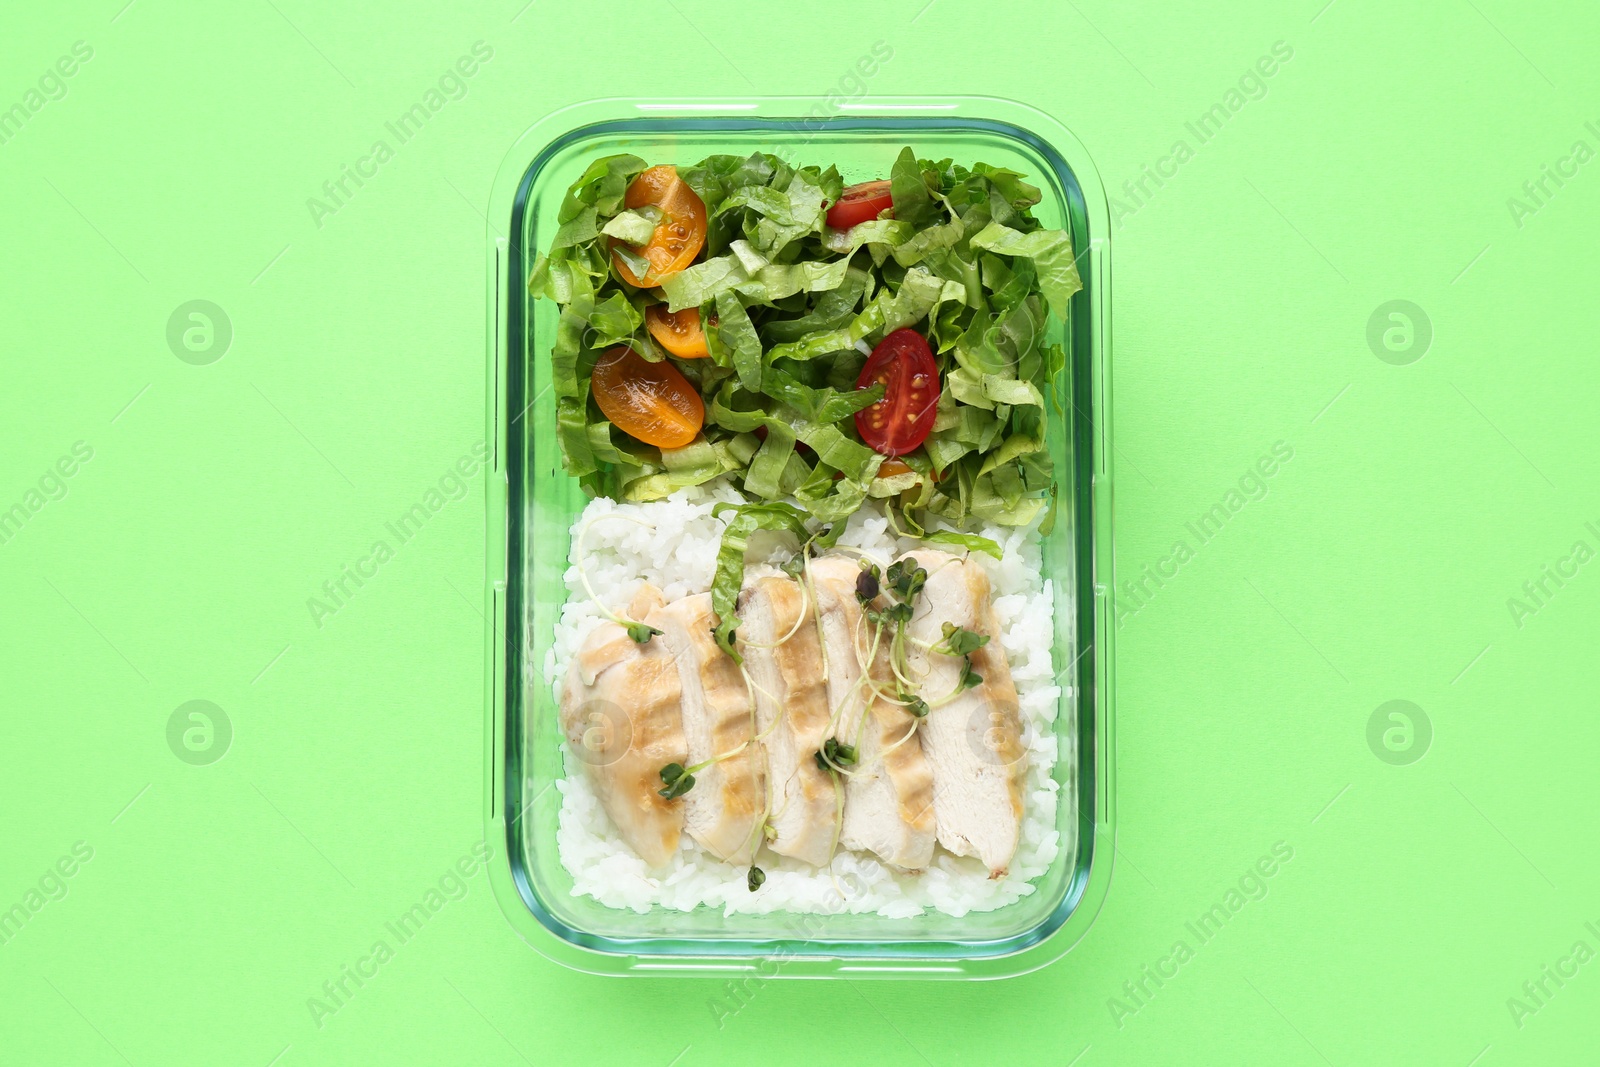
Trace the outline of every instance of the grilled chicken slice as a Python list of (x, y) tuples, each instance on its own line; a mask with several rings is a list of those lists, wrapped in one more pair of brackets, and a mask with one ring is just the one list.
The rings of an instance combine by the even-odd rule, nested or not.
[(688, 750), (688, 766), (722, 757), (695, 772), (696, 783), (684, 797), (687, 833), (718, 858), (739, 866), (750, 864), (760, 842), (759, 829), (765, 806), (765, 762), (760, 747), (753, 740), (751, 696), (735, 661), (717, 645), (711, 633), (718, 621), (708, 593), (690, 596), (650, 612), (645, 622), (664, 632), (656, 641), (663, 641), (677, 665), (681, 685), (683, 730)]
[(752, 681), (758, 729), (763, 738), (768, 778), (768, 803), (772, 850), (821, 867), (829, 861), (834, 838), (837, 801), (832, 774), (820, 768), (815, 757), (829, 735), (830, 710), (814, 613), (801, 585), (784, 576), (747, 576), (740, 609), (739, 645)]
[[(1017, 847), (1023, 811), (1023, 777), (1027, 769), (1018, 696), (1000, 639), (987, 576), (978, 564), (935, 550), (919, 550), (905, 556), (927, 571), (926, 585), (915, 599), (913, 616), (907, 627), (911, 675), (920, 681), (921, 695), (933, 708), (919, 731), (933, 774), (937, 842), (953, 854), (980, 857), (995, 878), (1005, 874)], [(972, 669), (983, 682), (940, 704), (960, 684), (962, 658), (931, 651), (927, 646), (941, 643), (946, 621), (990, 638), (987, 644), (970, 654)]]
[(861, 565), (849, 557), (833, 555), (812, 560), (809, 570), (820, 613), (829, 705), (837, 721), (835, 736), (857, 750), (857, 763), (845, 780), (846, 797), (840, 841), (848, 849), (871, 851), (887, 863), (905, 870), (920, 870), (931, 861), (935, 838), (932, 772), (917, 735), (907, 736), (917, 721), (899, 704), (873, 697), (862, 676), (861, 664), (873, 656), (868, 668), (877, 688), (893, 695), (897, 690), (889, 670), (887, 634), (873, 655), (872, 626), (862, 622), (862, 605), (856, 594)]
[[(679, 670), (668, 648), (658, 637), (638, 645), (621, 625), (607, 621), (598, 625), (574, 659), (565, 680), (559, 718), (571, 751), (594, 785), (602, 806), (627, 845), (652, 868), (662, 866), (676, 852), (685, 820), (683, 800), (667, 800), (659, 796), (661, 768), (673, 762), (687, 765), (687, 749), (681, 723)], [(629, 607), (630, 616), (636, 620), (662, 604), (659, 592), (647, 584)]]

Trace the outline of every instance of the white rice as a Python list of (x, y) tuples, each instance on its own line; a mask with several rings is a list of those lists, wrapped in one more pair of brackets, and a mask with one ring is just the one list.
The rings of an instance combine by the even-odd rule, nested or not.
[[(1050, 775), (1058, 756), (1054, 719), (1062, 694), (1051, 659), (1055, 634), (1052, 583), (1045, 578), (1033, 528), (988, 527), (979, 532), (1002, 545), (1004, 561), (974, 553), (990, 577), (1004, 645), (1019, 694), (1028, 758), (1020, 844), (1007, 876), (992, 881), (979, 859), (955, 857), (939, 848), (930, 867), (916, 876), (897, 872), (869, 854), (840, 851), (827, 871), (763, 849), (755, 862), (767, 873), (764, 885), (753, 894), (746, 886), (746, 869), (719, 861), (684, 834), (678, 851), (664, 868), (652, 871), (619, 839), (579, 764), (568, 755), (557, 837), (560, 860), (574, 880), (573, 894), (590, 896), (604, 905), (646, 913), (654, 906), (685, 912), (705, 904), (733, 913), (849, 911), (907, 918), (931, 909), (955, 916), (1001, 908), (1034, 891), (1033, 881), (1046, 873), (1063, 845), (1057, 827), (1058, 785)], [(573, 547), (585, 526), (583, 569), (596, 595), (612, 610), (621, 610), (643, 581), (658, 586), (669, 601), (709, 589), (725, 521), (710, 514), (717, 501), (742, 502), (734, 491), (726, 487), (685, 489), (662, 501), (634, 504), (595, 498), (572, 527)], [(564, 579), (569, 593), (545, 665), (545, 679), (558, 698), (568, 661), (603, 617), (585, 590), (577, 566), (569, 566)], [(838, 544), (858, 547), (884, 565), (923, 542), (893, 536), (880, 507), (870, 503), (850, 518)], [(759, 534), (749, 544), (754, 554), (772, 551), (778, 560), (793, 550)]]

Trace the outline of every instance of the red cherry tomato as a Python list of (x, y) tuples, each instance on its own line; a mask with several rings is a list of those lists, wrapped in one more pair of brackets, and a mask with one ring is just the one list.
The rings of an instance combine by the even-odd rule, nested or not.
[(923, 443), (933, 427), (940, 391), (937, 366), (927, 341), (913, 329), (903, 328), (890, 333), (877, 345), (858, 378), (857, 388), (868, 388), (881, 383), (886, 387), (884, 399), (856, 413), (855, 422), (861, 438), (868, 446), (885, 455), (896, 456), (911, 452)]
[(893, 206), (889, 180), (878, 180), (854, 185), (845, 189), (839, 201), (828, 209), (826, 216), (826, 225), (839, 229), (847, 229), (857, 224), (877, 218), (882, 211)]

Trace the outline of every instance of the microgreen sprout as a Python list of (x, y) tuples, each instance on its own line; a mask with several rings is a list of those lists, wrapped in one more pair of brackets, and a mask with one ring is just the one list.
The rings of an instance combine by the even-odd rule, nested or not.
[(966, 629), (947, 621), (942, 626), (943, 640), (932, 647), (932, 651), (952, 656), (967, 656), (988, 643), (989, 636)]
[(880, 594), (880, 572), (878, 566), (863, 559), (863, 567), (857, 578), (856, 585), (856, 597), (864, 605), (875, 599)]
[(680, 764), (675, 762), (668, 764), (661, 768), (659, 775), (664, 784), (663, 788), (658, 790), (658, 794), (668, 800), (676, 799), (689, 791), (695, 783), (695, 777)]
[(885, 575), (887, 582), (903, 602), (909, 603), (923, 587), (928, 577), (927, 571), (913, 562), (900, 560), (890, 565)]
[(958, 684), (958, 692), (983, 684), (983, 677), (972, 669), (970, 658), (964, 658), (962, 672)]
[(882, 626), (900, 628), (911, 619), (913, 613), (910, 605), (905, 603), (896, 603), (881, 609), (869, 609), (866, 613), (866, 617), (869, 621)]
[(662, 634), (662, 630), (649, 626), (642, 622), (633, 621), (625, 624), (625, 628), (629, 637), (638, 644), (645, 644), (654, 636)]
[(822, 748), (814, 754), (814, 758), (819, 769), (825, 771), (834, 771), (840, 768), (852, 766), (857, 762), (857, 752), (854, 746), (841, 743), (834, 738), (827, 738)]

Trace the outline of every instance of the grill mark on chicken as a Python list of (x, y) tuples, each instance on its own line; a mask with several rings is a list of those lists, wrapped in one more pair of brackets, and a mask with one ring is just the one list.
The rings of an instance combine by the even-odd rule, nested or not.
[[(919, 550), (906, 556), (929, 573), (906, 632), (912, 640), (908, 659), (923, 696), (933, 707), (920, 731), (924, 750), (933, 769), (937, 843), (955, 855), (979, 857), (989, 868), (992, 877), (1004, 876), (1017, 848), (1023, 812), (1023, 784), (1026, 762), (1018, 695), (999, 635), (988, 578), (978, 564), (935, 550)], [(935, 653), (926, 647), (940, 643), (945, 621), (990, 637), (989, 643), (969, 654), (973, 670), (983, 678), (980, 684), (939, 703), (960, 684), (962, 658)]]
[(905, 870), (920, 870), (931, 862), (935, 839), (935, 820), (932, 802), (933, 777), (919, 737), (906, 735), (917, 727), (915, 718), (900, 705), (874, 696), (863, 680), (860, 664), (871, 656), (869, 677), (879, 689), (892, 693), (896, 690), (889, 667), (887, 631), (873, 651), (872, 627), (863, 620), (862, 606), (856, 595), (860, 565), (845, 556), (824, 556), (811, 562), (811, 577), (816, 592), (828, 662), (829, 706), (836, 719), (835, 737), (857, 748), (857, 764), (845, 778), (845, 803), (840, 842), (847, 849), (872, 851), (885, 862)]
[(753, 742), (752, 698), (736, 663), (713, 639), (710, 632), (718, 622), (709, 594), (696, 594), (652, 611), (645, 621), (664, 632), (661, 636), (676, 663), (682, 688), (682, 722), (691, 766), (714, 761), (695, 771), (696, 784), (684, 797), (687, 832), (703, 847), (721, 860), (737, 865), (750, 865), (760, 840), (758, 829), (765, 809), (765, 760), (760, 747)]
[[(677, 667), (665, 645), (656, 641), (638, 645), (618, 623), (607, 621), (595, 628), (572, 663), (564, 685), (560, 711), (561, 724), (572, 753), (590, 779), (601, 804), (625, 841), (648, 866), (661, 867), (676, 852), (685, 820), (683, 804), (659, 796), (661, 767), (688, 759), (680, 713), (681, 691)], [(634, 619), (661, 603), (659, 591), (646, 585), (629, 608)]]
[(828, 862), (834, 841), (837, 798), (832, 776), (817, 766), (814, 756), (828, 737), (830, 710), (812, 604), (798, 583), (783, 577), (763, 576), (747, 580), (740, 610), (739, 646), (751, 678), (759, 733), (766, 756), (768, 774), (770, 845), (772, 850), (821, 867)]

